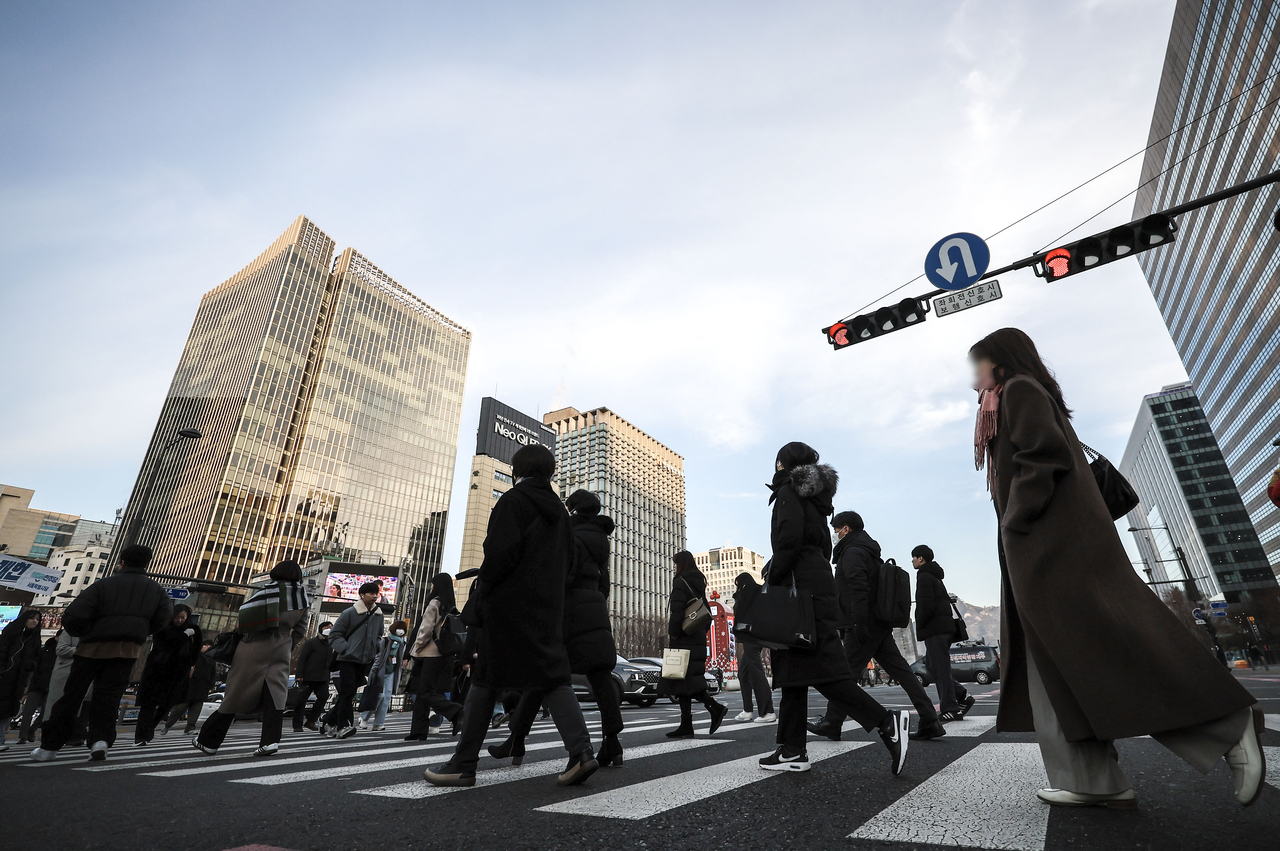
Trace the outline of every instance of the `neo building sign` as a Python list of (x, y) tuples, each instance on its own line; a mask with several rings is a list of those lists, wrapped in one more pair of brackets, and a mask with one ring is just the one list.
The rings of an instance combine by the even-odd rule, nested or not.
[(542, 445), (555, 452), (556, 432), (536, 419), (528, 416), (490, 397), (482, 399), (476, 454), (492, 457), (508, 464), (517, 450), (529, 445)]

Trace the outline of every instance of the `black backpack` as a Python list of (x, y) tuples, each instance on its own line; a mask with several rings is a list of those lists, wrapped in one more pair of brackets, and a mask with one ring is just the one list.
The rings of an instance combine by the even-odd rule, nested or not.
[(462, 653), (466, 631), (458, 615), (450, 613), (444, 617), (438, 627), (435, 642), (438, 652), (443, 656), (456, 655)]
[(894, 628), (904, 628), (910, 625), (911, 597), (910, 577), (906, 570), (896, 564), (893, 558), (881, 562), (878, 568), (878, 586), (875, 599), (871, 601), (872, 616), (879, 622)]

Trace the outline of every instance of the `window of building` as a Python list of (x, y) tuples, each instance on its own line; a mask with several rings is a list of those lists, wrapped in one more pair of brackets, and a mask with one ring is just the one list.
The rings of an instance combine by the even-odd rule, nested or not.
[(495, 479), (506, 484), (510, 485), (514, 484), (513, 477), (501, 471), (495, 471), (494, 476)]
[(72, 577), (70, 584), (73, 585), (77, 584), (78, 578), (80, 577)]
[(497, 499), (501, 497), (504, 492), (497, 489), (492, 489), (492, 498)]

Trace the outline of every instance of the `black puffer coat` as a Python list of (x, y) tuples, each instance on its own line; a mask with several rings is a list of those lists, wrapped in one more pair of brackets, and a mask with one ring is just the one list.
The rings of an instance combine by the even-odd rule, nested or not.
[(616, 526), (611, 517), (598, 515), (587, 517), (574, 515), (571, 519), (574, 534), (576, 554), (566, 588), (564, 627), (564, 638), (573, 674), (586, 674), (596, 670), (613, 668), (616, 663), (617, 652), (611, 628), (607, 598), (609, 591), (609, 536)]
[(10, 718), (20, 712), (23, 693), (37, 667), (42, 647), (39, 626), (29, 630), (25, 627), (28, 611), (20, 612), (19, 618), (9, 623), (0, 634), (0, 719)]
[(687, 605), (692, 601), (699, 598), (706, 600), (706, 578), (698, 569), (692, 568), (684, 571), (673, 580), (669, 603), (668, 646), (672, 648), (690, 650), (690, 658), (685, 678), (681, 680), (659, 679), (658, 694), (663, 695), (693, 695), (703, 691), (708, 687), (704, 676), (707, 657), (707, 629), (690, 635), (683, 632), (683, 622)]
[(83, 644), (100, 642), (127, 641), (142, 645), (148, 637), (164, 628), (172, 618), (173, 604), (162, 586), (145, 575), (145, 568), (121, 566), (117, 573), (94, 582), (68, 605), (63, 615), (62, 624), (67, 633), (80, 639)]
[(955, 624), (948, 592), (943, 582), (944, 570), (935, 562), (929, 562), (918, 569), (916, 583), (916, 638), (920, 641), (936, 636), (954, 634)]
[(571, 672), (563, 636), (566, 579), (574, 545), (568, 512), (546, 478), (532, 477), (522, 479), (499, 498), (491, 512), (484, 544), (484, 558), (478, 578), (480, 585), (478, 656), (473, 671), (474, 683), (492, 688), (517, 690), (548, 689), (569, 684)]
[(138, 691), (139, 703), (162, 702), (178, 703), (185, 699), (187, 677), (201, 651), (202, 633), (198, 626), (189, 620), (179, 627), (171, 623), (155, 634), (151, 650), (144, 666)]
[(317, 635), (306, 641), (302, 646), (296, 661), (295, 676), (298, 681), (305, 682), (327, 682), (330, 678), (332, 651), (327, 638)]
[(794, 582), (797, 588), (811, 592), (815, 619), (815, 648), (811, 650), (773, 650), (772, 657), (774, 687), (806, 686), (852, 678), (838, 633), (841, 614), (830, 559), (832, 548), (827, 520), (833, 511), (832, 501), (839, 477), (830, 465), (806, 464), (776, 475), (773, 485), (773, 513), (771, 531), (772, 555), (768, 578), (769, 585), (789, 586)]
[(835, 575), (841, 612), (840, 629), (851, 629), (857, 626), (872, 627), (874, 619), (871, 614), (871, 601), (877, 597), (879, 581), (879, 568), (881, 560), (881, 546), (864, 531), (847, 535), (836, 544), (832, 556), (835, 567)]
[(53, 670), (57, 661), (57, 637), (51, 637), (45, 641), (40, 652), (36, 669), (28, 686), (30, 691), (48, 694)]

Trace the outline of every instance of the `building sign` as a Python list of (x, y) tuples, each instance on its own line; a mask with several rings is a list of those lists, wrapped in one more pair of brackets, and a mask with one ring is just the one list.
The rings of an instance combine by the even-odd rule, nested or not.
[(488, 456), (509, 464), (516, 451), (523, 447), (531, 445), (544, 445), (554, 453), (556, 441), (556, 432), (536, 419), (520, 412), (491, 397), (482, 398), (476, 454)]
[(11, 556), (0, 556), (0, 585), (40, 595), (53, 595), (63, 574), (62, 570), (50, 568)]

